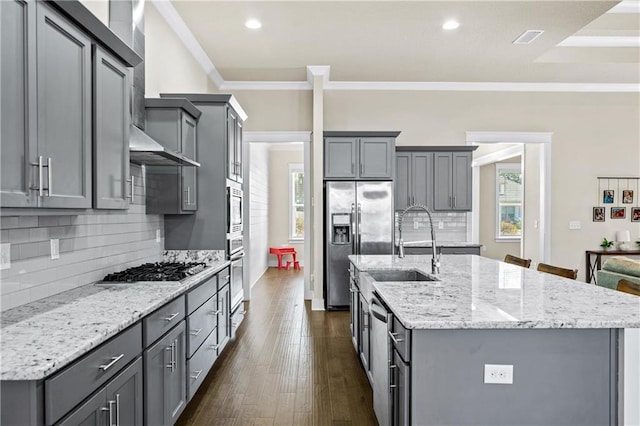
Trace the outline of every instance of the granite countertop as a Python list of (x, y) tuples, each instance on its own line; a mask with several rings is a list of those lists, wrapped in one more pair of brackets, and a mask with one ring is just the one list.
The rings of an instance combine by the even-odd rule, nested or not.
[[(412, 282), (378, 282), (365, 273), (360, 274), (362, 280), (370, 280), (374, 292), (378, 294), (404, 326), (411, 329), (490, 329), (513, 328), (640, 328), (640, 297), (577, 281), (571, 280), (474, 255), (444, 255), (441, 261), (440, 281)], [(353, 255), (348, 257), (362, 273), (368, 270), (415, 269), (430, 275), (430, 255), (408, 256), (402, 259), (389, 255)]]
[[(437, 247), (448, 247), (446, 248), (455, 247), (481, 247), (482, 245), (478, 243), (467, 242), (449, 241), (437, 241)], [(414, 247), (424, 248), (423, 247), (431, 248), (431, 242), (424, 242), (416, 243), (409, 241), (404, 241), (405, 248)], [(396, 246), (399, 244), (396, 240)]]
[(57, 371), (150, 313), (221, 270), (231, 263), (225, 260), (212, 260), (206, 269), (179, 282), (143, 282), (105, 286), (90, 284), (3, 312), (0, 333), (0, 380), (40, 380)]

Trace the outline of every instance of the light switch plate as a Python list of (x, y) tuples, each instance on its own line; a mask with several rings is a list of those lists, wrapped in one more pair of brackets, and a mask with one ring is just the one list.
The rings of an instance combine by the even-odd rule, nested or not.
[(581, 229), (581, 222), (579, 221), (570, 221), (569, 224), (569, 229), (572, 230), (577, 230)]
[(11, 259), (10, 252), (11, 244), (9, 243), (2, 243), (4, 244), (0, 244), (0, 269), (9, 269), (11, 266)]
[(156, 232), (156, 242), (159, 243), (161, 242), (161, 233), (160, 229), (157, 229)]
[(51, 239), (50, 242), (50, 250), (51, 258), (52, 260), (59, 259), (60, 255), (59, 250), (59, 239)]
[(513, 365), (500, 365), (484, 364), (484, 384), (513, 384)]
[(439, 221), (438, 224), (438, 229), (444, 229), (444, 223), (441, 221)]

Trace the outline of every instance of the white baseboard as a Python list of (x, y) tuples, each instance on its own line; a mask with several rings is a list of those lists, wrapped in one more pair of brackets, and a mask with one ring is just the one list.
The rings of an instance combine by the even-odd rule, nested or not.
[(317, 311), (324, 311), (324, 299), (312, 299), (312, 310)]

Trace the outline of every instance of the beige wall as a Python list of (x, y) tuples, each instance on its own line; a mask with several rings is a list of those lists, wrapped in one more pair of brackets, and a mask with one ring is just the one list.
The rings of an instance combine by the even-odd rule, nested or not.
[(159, 93), (176, 92), (187, 92), (206, 93), (208, 86), (208, 77), (194, 58), (186, 49), (184, 45), (151, 2), (145, 2), (145, 72), (146, 86), (145, 93), (146, 97), (157, 97)]
[[(494, 163), (480, 167), (480, 186), (479, 235), (479, 243), (483, 245), (482, 252), (483, 256), (498, 260), (503, 260), (506, 254), (520, 256), (520, 242), (496, 242), (496, 235), (496, 164)], [(512, 163), (521, 161), (519, 157), (503, 161)]]
[(312, 91), (227, 91), (235, 96), (249, 117), (244, 126), (244, 131), (312, 131)]
[(107, 26), (109, 26), (109, 0), (80, 0), (80, 4), (81, 3), (91, 12), (103, 23)]
[[(640, 93), (606, 94), (602, 93), (516, 93), (470, 92), (397, 92), (375, 91), (327, 91), (325, 95), (324, 114), (325, 130), (401, 130), (397, 145), (448, 145), (465, 144), (465, 131), (537, 131), (554, 132), (551, 154), (551, 262), (566, 267), (578, 268), (584, 278), (584, 250), (598, 246), (601, 237), (613, 238), (617, 229), (629, 229), (634, 239), (640, 237), (640, 223), (609, 219), (604, 223), (591, 222), (592, 208), (596, 204), (597, 176), (608, 175), (640, 176)], [(569, 231), (568, 224), (571, 219), (580, 221), (583, 229)]]
[[(304, 161), (303, 149), (293, 151), (271, 150), (269, 154), (269, 247), (278, 247), (284, 244), (295, 248), (297, 253), (297, 258), (302, 266), (304, 263), (304, 241), (294, 242), (289, 241), (289, 184), (288, 175), (290, 163), (297, 163), (302, 164)], [(273, 255), (268, 263), (272, 266), (277, 264)], [(290, 260), (289, 255), (285, 258)]]

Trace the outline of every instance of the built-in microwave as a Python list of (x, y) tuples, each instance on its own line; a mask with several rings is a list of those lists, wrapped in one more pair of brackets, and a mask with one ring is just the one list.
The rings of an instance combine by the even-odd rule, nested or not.
[(242, 212), (243, 204), (243, 193), (241, 184), (227, 179), (227, 211), (228, 215), (227, 220), (227, 229), (228, 239), (231, 235), (242, 233), (243, 229), (243, 223), (242, 219), (243, 211)]

